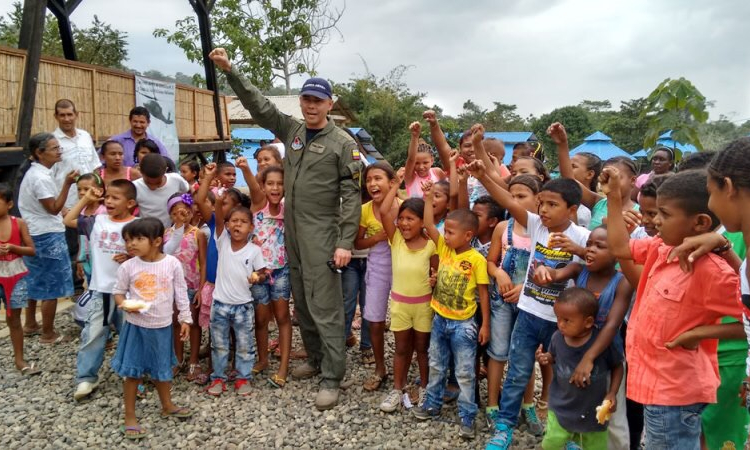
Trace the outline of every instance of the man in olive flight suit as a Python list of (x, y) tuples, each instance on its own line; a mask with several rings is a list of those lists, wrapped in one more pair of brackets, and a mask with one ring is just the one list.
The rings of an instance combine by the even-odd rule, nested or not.
[(319, 410), (331, 409), (338, 403), (339, 385), (345, 374), (346, 353), (344, 329), (344, 312), (341, 282), (338, 270), (349, 263), (354, 239), (358, 230), (361, 207), (359, 184), (361, 169), (360, 153), (354, 140), (327, 117), (333, 105), (331, 87), (326, 80), (315, 78), (307, 80), (301, 89), (300, 102), (304, 122), (283, 114), (255, 87), (241, 78), (232, 67), (224, 49), (218, 47), (209, 54), (215, 65), (224, 71), (231, 86), (256, 123), (274, 133), (285, 144), (284, 173), (285, 203), (285, 237), (290, 269), (291, 286), (303, 341), (309, 359), (292, 371), (292, 377), (308, 378), (320, 373), (322, 378), (315, 404)]

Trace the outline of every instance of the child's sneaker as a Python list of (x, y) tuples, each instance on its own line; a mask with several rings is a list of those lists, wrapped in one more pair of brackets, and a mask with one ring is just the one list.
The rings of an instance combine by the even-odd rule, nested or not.
[(401, 403), (401, 392), (395, 389), (390, 391), (380, 405), (380, 410), (387, 413), (391, 413), (397, 410)]
[(491, 410), (485, 412), (486, 416), (487, 426), (490, 431), (491, 431), (495, 430), (496, 424), (498, 420), (499, 416), (499, 410), (498, 408), (494, 408)]
[(475, 428), (473, 420), (469, 421), (468, 419), (463, 419), (462, 417), (461, 421), (461, 425), (459, 431), (459, 437), (466, 440), (473, 440), (476, 435)]
[(493, 436), (488, 443), (485, 450), (508, 450), (512, 442), (513, 429), (509, 427), (503, 423), (497, 423), (494, 435)]
[(431, 408), (426, 408), (422, 405), (412, 408), (413, 413), (416, 418), (420, 420), (428, 420), (433, 418), (439, 416), (439, 411), (435, 409)]
[(79, 401), (90, 395), (98, 386), (98, 381), (92, 382), (85, 381), (80, 383), (76, 386), (74, 394), (74, 400)]
[(216, 378), (211, 383), (205, 390), (209, 395), (215, 396), (219, 396), (227, 390), (225, 382), (221, 379)]
[(537, 415), (535, 407), (533, 405), (528, 407), (522, 407), (521, 412), (521, 418), (527, 425), (529, 432), (535, 436), (542, 436), (544, 433), (544, 427)]
[(234, 386), (236, 394), (242, 396), (246, 396), (250, 395), (252, 391), (251, 389), (251, 385), (247, 379), (239, 379), (235, 382)]
[(564, 450), (582, 450), (582, 447), (576, 443), (572, 441), (568, 441), (565, 445)]

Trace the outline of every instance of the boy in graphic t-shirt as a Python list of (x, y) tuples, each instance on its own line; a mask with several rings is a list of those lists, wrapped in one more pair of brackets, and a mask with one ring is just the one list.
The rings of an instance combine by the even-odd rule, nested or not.
[[(497, 185), (486, 175), (483, 163), (478, 161), (466, 167), (485, 187), (493, 198), (510, 213), (516, 222), (527, 229), (532, 243), (532, 251), (526, 278), (518, 303), (519, 313), (512, 335), (508, 371), (503, 387), (500, 408), (496, 423), (496, 433), (488, 444), (488, 448), (508, 449), (511, 445), (513, 429), (517, 422), (526, 385), (534, 367), (536, 350), (541, 343), (547, 351), (552, 335), (557, 330), (556, 317), (553, 308), (554, 303), (569, 283), (555, 280), (543, 286), (534, 281), (535, 268), (544, 266), (560, 269), (583, 260), (576, 254), (582, 251), (590, 232), (585, 228), (575, 225), (570, 219), (576, 212), (581, 200), (581, 189), (575, 180), (558, 179), (547, 182), (539, 194), (538, 215), (529, 212), (512, 198), (509, 192)], [(484, 129), (480, 124), (472, 128), (474, 135), (474, 146), (481, 146)]]
[(439, 262), (436, 285), (432, 295), (431, 306), (436, 313), (433, 318), (429, 352), (430, 362), (430, 374), (424, 402), (413, 409), (416, 418), (426, 420), (439, 415), (442, 406), (445, 383), (449, 365), (448, 357), (453, 354), (456, 376), (460, 389), (458, 407), (461, 424), (459, 435), (465, 439), (473, 439), (475, 435), (474, 421), (478, 410), (475, 399), (475, 368), (477, 341), (481, 344), (487, 343), (490, 336), (489, 321), (484, 321), (479, 332), (474, 316), (477, 309), (477, 292), (483, 317), (489, 317), (489, 297), (488, 288), (489, 280), (486, 260), (478, 251), (471, 247), (471, 242), (478, 229), (478, 219), (475, 213), (467, 209), (458, 209), (449, 213), (445, 221), (445, 236), (441, 235), (434, 224), (432, 206), (434, 187), (432, 182), (425, 182), (422, 187), (425, 197), (424, 225), (428, 235), (436, 243)]
[(118, 325), (117, 310), (112, 294), (116, 280), (117, 271), (121, 263), (128, 259), (125, 242), (121, 232), (124, 226), (135, 219), (132, 212), (136, 206), (136, 189), (132, 182), (124, 179), (118, 179), (111, 182), (107, 188), (103, 203), (108, 213), (91, 216), (79, 216), (82, 210), (93, 200), (98, 199), (101, 194), (100, 189), (91, 189), (67, 214), (64, 221), (66, 226), (79, 229), (79, 233), (88, 236), (91, 256), (92, 274), (87, 295), (89, 296), (77, 360), (76, 390), (73, 398), (78, 401), (88, 396), (98, 385), (98, 372), (102, 364), (109, 330), (108, 324)]

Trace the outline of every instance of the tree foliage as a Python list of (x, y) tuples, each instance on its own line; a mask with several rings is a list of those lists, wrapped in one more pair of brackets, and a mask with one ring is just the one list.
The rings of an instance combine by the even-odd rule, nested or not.
[[(72, 24), (74, 42), (76, 49), (78, 60), (85, 63), (120, 69), (125, 69), (124, 63), (128, 60), (127, 33), (116, 29), (95, 16), (89, 28), (80, 28)], [(22, 15), (22, 7), (20, 2), (14, 2), (12, 11), (8, 13), (6, 17), (0, 17), (0, 44), (14, 47), (18, 47)], [(57, 20), (53, 14), (47, 14), (45, 20), (45, 27), (42, 38), (42, 54), (51, 56), (64, 57)]]
[(568, 136), (570, 148), (574, 148), (582, 143), (584, 138), (594, 132), (589, 116), (586, 110), (580, 106), (565, 106), (567, 107), (558, 108), (533, 120), (529, 123), (529, 127), (534, 133), (541, 143), (550, 167), (555, 166), (557, 162), (557, 157), (556, 146), (546, 133), (547, 128), (554, 122), (560, 122), (565, 126)]
[[(314, 74), (318, 63), (318, 56), (321, 50), (329, 41), (332, 32), (338, 31), (336, 27), (344, 11), (333, 6), (330, 0), (285, 0), (280, 2), (269, 0), (217, 0), (211, 13), (211, 31), (215, 47), (224, 47), (230, 56), (232, 64), (255, 85), (266, 89), (272, 87), (274, 81), (283, 80), (288, 94), (291, 90), (290, 79), (297, 74)], [(182, 49), (190, 61), (202, 64), (203, 60), (198, 23), (194, 16), (189, 16), (176, 22), (173, 30), (162, 28), (154, 30), (154, 36), (163, 38)]]
[(428, 108), (423, 103), (424, 94), (411, 92), (403, 82), (403, 77), (408, 68), (404, 66), (398, 66), (381, 79), (371, 74), (351, 79), (348, 83), (334, 86), (334, 91), (342, 102), (353, 111), (357, 119), (355, 125), (365, 128), (373, 138), (373, 143), (393, 166), (398, 167), (405, 163), (410, 134), (407, 126), (413, 121), (421, 119), (422, 112)]
[[(678, 142), (692, 144), (700, 150), (704, 149), (700, 138), (698, 125), (706, 122), (708, 118), (707, 105), (706, 99), (696, 87), (687, 79), (683, 77), (676, 80), (666, 78), (648, 97), (646, 107), (641, 115), (648, 119), (648, 130), (644, 139), (644, 148), (653, 148), (660, 134), (668, 130), (672, 130), (672, 139)], [(675, 156), (679, 160), (680, 152), (676, 151)]]

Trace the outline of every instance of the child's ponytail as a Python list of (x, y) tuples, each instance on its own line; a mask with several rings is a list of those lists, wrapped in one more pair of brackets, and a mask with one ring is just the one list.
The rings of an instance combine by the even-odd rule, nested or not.
[(720, 187), (724, 187), (725, 183), (725, 178), (729, 178), (737, 188), (750, 189), (750, 137), (744, 137), (731, 142), (721, 151), (716, 154), (712, 160), (708, 168), (708, 174)]

